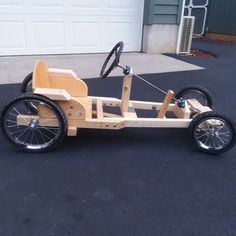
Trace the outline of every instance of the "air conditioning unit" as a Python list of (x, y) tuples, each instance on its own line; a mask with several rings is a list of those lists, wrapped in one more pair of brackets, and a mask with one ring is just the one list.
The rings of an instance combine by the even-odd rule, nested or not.
[(190, 54), (190, 52), (192, 41), (193, 31), (194, 27), (195, 17), (193, 16), (184, 16), (182, 19), (180, 26), (178, 39), (177, 46), (177, 54)]

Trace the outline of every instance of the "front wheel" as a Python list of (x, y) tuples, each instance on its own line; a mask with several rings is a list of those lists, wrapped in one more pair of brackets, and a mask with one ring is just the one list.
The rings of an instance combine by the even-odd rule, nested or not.
[[(4, 107), (1, 113), (0, 122), (3, 133), (8, 140), (14, 145), (24, 151), (29, 152), (44, 152), (49, 150), (57, 146), (64, 138), (66, 134), (67, 128), (67, 123), (66, 118), (61, 108), (57, 106), (54, 102), (47, 98), (40, 95), (27, 94), (23, 94), (9, 101)], [(38, 108), (36, 109), (30, 109), (31, 105)], [(30, 104), (30, 106), (26, 106), (26, 104)]]
[(212, 107), (212, 99), (210, 94), (208, 90), (207, 89), (197, 85), (192, 85), (194, 86), (188, 86), (182, 89), (176, 94), (175, 98), (178, 99), (183, 98), (184, 100), (191, 99), (195, 99), (204, 106)]
[(235, 129), (233, 124), (231, 120), (224, 116), (220, 115), (215, 112), (209, 111), (211, 112), (206, 112), (199, 115), (194, 118), (189, 125), (189, 129), (190, 137), (197, 148), (202, 151), (206, 153), (215, 154), (219, 154), (225, 152), (229, 150), (234, 146), (235, 142)]

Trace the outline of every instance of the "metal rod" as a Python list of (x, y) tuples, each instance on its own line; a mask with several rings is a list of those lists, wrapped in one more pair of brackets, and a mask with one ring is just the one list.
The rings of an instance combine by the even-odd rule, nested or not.
[[(160, 92), (165, 95), (167, 95), (167, 92), (166, 92), (158, 87), (154, 85), (140, 76), (132, 72), (132, 73), (134, 76), (142, 81), (152, 87), (156, 90)], [(122, 68), (124, 70), (126, 69), (119, 64), (118, 67)], [(173, 97), (173, 100), (177, 101), (179, 100)]]

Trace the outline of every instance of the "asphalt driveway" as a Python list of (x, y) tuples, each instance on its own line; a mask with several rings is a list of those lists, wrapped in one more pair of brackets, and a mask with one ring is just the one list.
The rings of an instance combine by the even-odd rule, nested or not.
[[(119, 131), (80, 130), (77, 137), (67, 138), (63, 144), (54, 151), (43, 154), (27, 154), (14, 150), (0, 134), (0, 236), (54, 236), (81, 235), (97, 236), (116, 235), (181, 236), (227, 236), (236, 235), (236, 148), (220, 156), (211, 156), (198, 152), (189, 141), (187, 129), (127, 129)], [(207, 69), (189, 72), (181, 72), (152, 75), (145, 75), (145, 78), (165, 89), (171, 88), (176, 91), (189, 84), (200, 84), (208, 88), (212, 93), (215, 110), (226, 114), (236, 121), (235, 100), (236, 76), (236, 46), (199, 41), (195, 41), (193, 46), (214, 52), (219, 57), (211, 59), (191, 57), (176, 57), (182, 60), (198, 65)], [(90, 89), (89, 94), (96, 95), (120, 97), (121, 79), (116, 77), (106, 80), (92, 79), (86, 81)], [(160, 101), (163, 97), (139, 81), (134, 81), (132, 99)], [(19, 85), (0, 85), (0, 99), (1, 103), (18, 93)]]

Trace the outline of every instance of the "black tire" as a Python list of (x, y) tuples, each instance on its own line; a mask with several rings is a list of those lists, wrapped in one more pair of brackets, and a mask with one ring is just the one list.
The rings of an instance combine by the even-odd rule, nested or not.
[[(24, 94), (27, 93), (31, 93), (31, 94), (33, 93), (32, 84), (33, 76), (33, 72), (32, 72), (26, 76), (21, 85), (20, 91), (22, 91), (20, 92)], [(28, 104), (24, 104), (32, 111), (30, 112), (36, 112), (37, 110), (38, 109), (31, 104), (30, 103), (26, 103)]]
[(189, 99), (193, 98), (198, 100), (202, 105), (207, 106), (211, 108), (212, 108), (212, 100), (211, 96), (209, 92), (206, 88), (196, 85), (192, 85), (194, 86), (188, 86), (182, 89), (176, 94), (175, 98), (178, 99), (182, 98), (185, 99)]
[(21, 90), (21, 94), (22, 93), (32, 92), (32, 86), (33, 72), (32, 72), (26, 76), (21, 85), (20, 92)]
[(235, 144), (235, 128), (233, 123), (230, 119), (223, 115), (220, 115), (212, 111), (208, 111), (210, 112), (205, 112), (195, 117), (191, 122), (189, 126), (189, 131), (190, 137), (194, 144), (200, 151), (211, 154), (219, 154), (227, 151), (231, 149)]
[[(3, 133), (8, 140), (18, 148), (24, 151), (29, 152), (39, 153), (48, 151), (54, 148), (65, 138), (67, 131), (67, 121), (64, 113), (62, 109), (51, 100), (41, 95), (27, 94), (22, 94), (10, 100), (3, 108), (1, 112), (0, 123)], [(25, 106), (26, 103), (30, 103), (36, 106), (46, 107), (49, 112), (53, 115), (53, 118), (44, 118), (44, 120), (40, 120), (37, 115), (38, 114), (33, 112), (29, 107)], [(48, 120), (55, 123), (45, 125), (42, 123)], [(20, 117), (22, 121), (19, 121)]]

